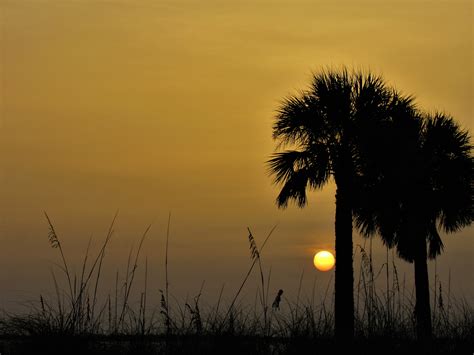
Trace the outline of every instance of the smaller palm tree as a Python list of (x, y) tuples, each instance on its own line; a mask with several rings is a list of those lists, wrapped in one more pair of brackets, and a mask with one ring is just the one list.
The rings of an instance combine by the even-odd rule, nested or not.
[[(372, 175), (377, 177), (371, 181), (365, 181), (365, 199), (359, 199), (357, 224), (366, 236), (378, 232), (387, 245), (395, 248), (402, 259), (414, 264), (416, 296), (415, 313), (418, 339), (431, 339), (432, 332), (427, 259), (439, 256), (443, 249), (443, 243), (439, 233), (440, 229), (446, 233), (453, 233), (471, 224), (474, 218), (473, 202), (474, 198), (474, 161), (468, 133), (460, 128), (451, 117), (439, 113), (431, 116), (416, 114), (399, 121), (394, 125), (387, 142), (393, 143), (393, 148), (386, 151), (391, 163), (376, 168), (377, 172)], [(363, 218), (368, 215), (375, 218)]]

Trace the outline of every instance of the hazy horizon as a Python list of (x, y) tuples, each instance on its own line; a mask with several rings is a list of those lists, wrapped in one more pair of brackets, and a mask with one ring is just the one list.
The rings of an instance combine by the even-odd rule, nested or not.
[[(274, 202), (278, 192), (264, 166), (275, 147), (270, 135), (275, 111), (284, 97), (308, 86), (312, 72), (328, 66), (369, 69), (406, 94), (413, 94), (422, 110), (448, 112), (473, 136), (473, 10), (472, 1), (366, 1), (356, 4), (352, 1), (219, 1), (215, 0), (133, 1), (0, 0), (0, 130), (1, 134), (0, 273), (0, 307), (10, 308), (16, 302), (33, 298), (51, 287), (49, 269), (58, 256), (49, 246), (44, 211), (50, 215), (69, 258), (79, 267), (91, 234), (96, 245), (102, 240), (117, 208), (120, 212), (111, 245), (105, 261), (108, 276), (126, 267), (128, 251), (151, 222), (152, 227), (143, 252), (153, 276), (153, 292), (164, 286), (163, 269), (164, 245), (168, 212), (172, 213), (170, 251), (171, 288), (179, 298), (197, 293), (203, 279), (210, 293), (216, 294), (223, 283), (232, 295), (244, 275), (250, 262), (246, 227), (250, 227), (260, 244), (274, 224), (279, 224), (263, 254), (264, 267), (272, 267), (271, 295), (279, 288), (295, 292), (303, 268), (308, 288), (315, 276), (325, 286), (333, 272), (321, 273), (312, 267), (312, 256), (317, 249), (334, 249), (334, 186), (310, 194), (309, 206), (301, 210), (293, 206), (279, 211)], [(445, 250), (436, 264), (441, 278), (447, 283), (450, 272), (453, 294), (474, 301), (474, 285), (468, 281), (473, 270), (474, 225), (444, 239)], [(379, 267), (385, 260), (385, 250), (377, 239), (374, 252)], [(412, 265), (399, 260), (398, 264), (408, 281), (413, 280)], [(354, 245), (364, 242), (355, 232)], [(435, 277), (430, 263), (430, 282)]]

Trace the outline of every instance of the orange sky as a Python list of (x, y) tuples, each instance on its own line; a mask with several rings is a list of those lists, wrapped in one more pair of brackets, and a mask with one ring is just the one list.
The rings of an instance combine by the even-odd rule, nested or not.
[[(272, 268), (274, 287), (292, 289), (303, 268), (310, 283), (315, 274), (324, 280), (329, 279), (312, 268), (312, 252), (318, 248), (333, 248), (334, 190), (331, 186), (311, 196), (308, 208), (279, 211), (273, 203), (277, 193), (263, 165), (275, 146), (271, 139), (272, 118), (281, 98), (308, 84), (311, 72), (326, 65), (344, 65), (374, 70), (406, 93), (414, 94), (422, 108), (450, 112), (463, 126), (473, 132), (473, 10), (471, 1), (344, 1), (260, 0), (244, 1), (172, 0), (1, 0), (0, 186), (0, 282), (3, 286), (0, 300), (6, 307), (15, 295), (36, 295), (39, 289), (49, 289), (49, 263), (57, 259), (47, 243), (47, 227), (41, 211), (48, 210), (72, 262), (79, 260), (91, 234), (97, 241), (103, 236), (116, 209), (121, 210), (107, 262), (110, 270), (123, 269), (128, 249), (149, 223), (154, 223), (145, 252), (155, 272), (157, 286), (162, 287), (163, 244), (168, 211), (172, 211), (172, 284), (177, 294), (194, 293), (204, 278), (212, 291), (226, 281), (230, 290), (245, 272), (249, 259), (245, 227), (250, 226), (260, 242), (275, 222), (280, 224), (268, 246), (265, 263)], [(474, 287), (462, 282), (466, 270), (473, 271), (474, 226), (446, 239), (446, 251), (437, 264), (443, 278), (451, 268), (452, 282), (460, 294), (474, 298)], [(407, 271), (407, 278), (412, 278), (411, 267), (400, 261)], [(364, 242), (355, 236), (355, 244)]]

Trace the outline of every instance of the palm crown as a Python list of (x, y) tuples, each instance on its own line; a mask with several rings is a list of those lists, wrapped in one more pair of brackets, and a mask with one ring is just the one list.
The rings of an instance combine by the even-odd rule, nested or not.
[(398, 131), (394, 126), (391, 135), (393, 140), (401, 143), (383, 150), (388, 164), (378, 164), (376, 172), (366, 176), (366, 180), (375, 178), (379, 183), (375, 186), (364, 182), (364, 199), (360, 199), (356, 211), (356, 225), (367, 236), (377, 232), (389, 247), (396, 246), (399, 256), (410, 262), (414, 260), (415, 249), (413, 245), (413, 238), (424, 238), (428, 244), (428, 257), (433, 258), (440, 254), (443, 248), (443, 244), (438, 229), (448, 233), (455, 232), (472, 223), (474, 213), (473, 208), (474, 185), (473, 181), (474, 161), (470, 152), (472, 148), (468, 133), (461, 130), (451, 117), (443, 114), (425, 115), (416, 112), (412, 120), (403, 119)]
[(348, 181), (353, 186), (352, 190), (356, 190), (357, 178), (366, 173), (371, 161), (381, 160), (377, 156), (381, 143), (385, 141), (383, 132), (391, 128), (390, 123), (414, 110), (411, 98), (402, 96), (392, 89), (386, 87), (381, 78), (370, 74), (356, 73), (349, 74), (347, 70), (339, 72), (325, 72), (314, 76), (312, 85), (309, 90), (300, 92), (299, 96), (292, 96), (285, 99), (278, 112), (273, 129), (273, 138), (279, 141), (279, 148), (291, 146), (293, 149), (275, 153), (268, 162), (270, 172), (275, 175), (274, 182), (283, 186), (277, 198), (277, 204), (281, 207), (287, 207), (289, 200), (294, 200), (300, 208), (307, 203), (306, 189), (313, 190), (321, 188), (331, 179)]

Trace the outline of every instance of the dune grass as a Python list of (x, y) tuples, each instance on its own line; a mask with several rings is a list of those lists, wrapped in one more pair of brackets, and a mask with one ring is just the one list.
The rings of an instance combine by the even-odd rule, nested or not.
[[(283, 354), (298, 353), (310, 349), (316, 352), (333, 351), (337, 345), (334, 339), (333, 295), (330, 280), (320, 303), (315, 301), (314, 285), (310, 297), (302, 297), (302, 273), (295, 300), (288, 300), (282, 289), (270, 296), (271, 268), (267, 273), (263, 267), (262, 252), (276, 227), (271, 229), (259, 248), (252, 232), (248, 229), (250, 264), (241, 284), (232, 297), (225, 300), (223, 286), (215, 305), (203, 306), (201, 297), (205, 283), (192, 299), (178, 300), (169, 292), (168, 267), (168, 248), (171, 214), (168, 221), (165, 260), (165, 290), (148, 290), (148, 261), (144, 260), (144, 282), (138, 290), (135, 281), (142, 248), (150, 229), (149, 225), (138, 240), (137, 248), (129, 253), (123, 284), (119, 283), (118, 270), (115, 279), (115, 290), (104, 298), (98, 297), (106, 250), (114, 233), (116, 213), (96, 254), (92, 256), (90, 240), (78, 275), (72, 273), (58, 236), (48, 215), (49, 240), (52, 248), (58, 249), (60, 256), (59, 274), (51, 272), (55, 288), (54, 297), (48, 298), (42, 295), (35, 301), (30, 301), (27, 314), (12, 314), (5, 312), (0, 319), (0, 351), (1, 355), (38, 353), (53, 354), (67, 353), (82, 354), (161, 354), (216, 353)], [(358, 245), (354, 256), (360, 259), (360, 267), (355, 276), (355, 342), (352, 353), (398, 353), (416, 349), (413, 293), (399, 277), (393, 255), (388, 249), (386, 262), (376, 269), (372, 259), (372, 247), (370, 239), (367, 247)], [(457, 299), (450, 293), (450, 280), (446, 292), (439, 278), (433, 286), (433, 311), (434, 339), (430, 353), (471, 353), (474, 348), (474, 309), (464, 300)], [(254, 304), (244, 304), (240, 294), (254, 271), (258, 273), (259, 284)], [(382, 281), (386, 289), (376, 288)], [(132, 294), (139, 302), (131, 302)], [(58, 283), (59, 275), (64, 279)]]

